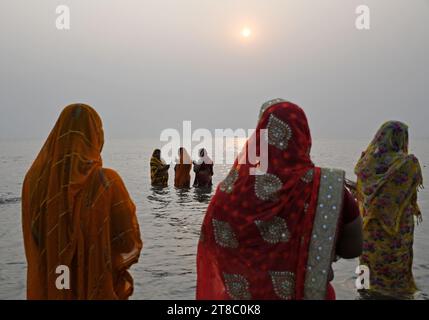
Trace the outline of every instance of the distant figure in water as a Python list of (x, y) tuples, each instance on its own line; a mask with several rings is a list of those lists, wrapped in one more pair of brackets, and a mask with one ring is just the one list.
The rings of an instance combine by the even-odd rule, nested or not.
[(384, 124), (378, 131), (375, 137), (357, 164), (355, 170), (357, 177), (357, 195), (363, 220), (363, 234), (364, 244), (360, 264), (368, 266), (370, 270), (370, 288), (369, 293), (379, 294), (399, 298), (412, 296), (417, 290), (412, 273), (413, 251), (414, 218), (421, 222), (422, 218), (417, 202), (417, 193), (423, 182), (421, 169), (417, 158), (413, 155), (408, 154), (408, 127), (403, 123), (396, 121), (391, 121)]
[[(138, 261), (142, 245), (135, 207), (120, 176), (114, 170), (103, 168), (101, 155), (104, 139), (101, 119), (93, 108), (83, 104), (73, 104), (64, 109), (41, 150), (25, 177), (22, 193), (22, 220), (25, 251), (28, 264), (27, 273), (27, 299), (127, 299), (133, 292), (133, 279), (127, 270)], [(69, 283), (69, 290), (62, 290), (56, 286), (58, 277), (61, 283)], [(69, 272), (63, 269), (56, 269), (60, 266), (68, 267)], [(64, 282), (59, 278), (62, 274), (65, 278)]]
[(174, 169), (175, 171), (175, 187), (180, 188), (190, 188), (190, 184), (191, 178), (190, 173), (192, 169), (192, 162), (191, 158), (185, 148), (181, 147), (179, 150), (178, 155), (179, 153), (179, 159), (178, 159)]
[(169, 176), (168, 171), (170, 167), (170, 166), (166, 164), (164, 160), (161, 157), (161, 151), (160, 149), (156, 149), (153, 153), (150, 161), (151, 175), (151, 182), (152, 186), (157, 187), (167, 187), (168, 185), (168, 180)]
[(210, 187), (212, 186), (213, 167), (213, 163), (207, 153), (206, 149), (199, 149), (199, 159), (197, 162), (193, 162), (194, 166), (195, 178), (193, 186), (201, 188)]
[[(244, 151), (235, 162), (225, 180), (221, 182), (209, 205), (202, 226), (197, 256), (197, 299), (266, 299), (270, 300), (283, 299), (335, 299), (335, 293), (330, 281), (334, 278), (331, 266), (336, 257), (350, 258), (359, 257), (362, 249), (362, 223), (356, 201), (345, 187), (345, 171), (315, 167), (310, 157), (311, 137), (306, 116), (303, 110), (296, 105), (277, 98), (262, 106), (258, 125), (254, 134), (247, 142), (243, 150), (247, 152), (252, 143), (259, 148), (262, 138), (267, 142), (268, 150), (266, 171), (261, 171), (262, 165), (255, 165), (237, 160), (248, 159), (251, 155)], [(261, 133), (262, 129), (268, 129), (267, 135)], [(257, 175), (250, 169), (259, 170)]]

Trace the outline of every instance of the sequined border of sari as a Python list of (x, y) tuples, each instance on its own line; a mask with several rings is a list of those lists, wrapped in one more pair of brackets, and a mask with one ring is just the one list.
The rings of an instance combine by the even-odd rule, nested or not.
[(310, 243), (304, 287), (304, 299), (311, 300), (323, 300), (326, 298), (328, 278), (329, 271), (335, 249), (336, 236), (339, 219), (342, 207), (344, 192), (344, 184), (345, 172), (341, 170), (321, 168), (321, 173), (320, 184), (316, 211)]

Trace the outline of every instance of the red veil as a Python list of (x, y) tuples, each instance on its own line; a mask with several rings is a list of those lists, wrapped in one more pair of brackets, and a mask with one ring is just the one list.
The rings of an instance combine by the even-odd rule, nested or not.
[[(277, 98), (263, 105), (259, 122), (253, 137), (256, 141), (256, 149), (259, 150), (260, 138), (265, 139), (268, 144), (268, 168), (266, 173), (259, 175), (252, 175), (249, 170), (256, 166), (249, 164), (240, 164), (236, 161), (227, 177), (219, 186), (207, 210), (202, 227), (197, 256), (197, 299), (324, 299), (327, 293), (328, 273), (334, 251), (335, 238), (343, 193), (343, 173), (338, 171), (316, 168), (310, 158), (311, 137), (305, 113), (299, 106)], [(260, 135), (261, 129), (268, 129), (267, 135)], [(246, 144), (245, 149), (249, 145), (250, 139)]]

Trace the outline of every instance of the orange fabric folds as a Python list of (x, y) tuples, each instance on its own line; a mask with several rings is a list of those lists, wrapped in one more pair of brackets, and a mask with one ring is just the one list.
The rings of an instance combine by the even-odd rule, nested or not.
[(179, 147), (179, 160), (178, 158), (177, 163), (175, 166), (175, 187), (178, 188), (190, 188), (190, 184), (191, 178), (190, 173), (192, 169), (192, 161), (189, 155), (185, 149), (181, 147), (180, 149)]
[[(25, 251), (28, 264), (27, 277), (27, 299), (126, 299), (133, 293), (133, 280), (127, 269), (138, 260), (142, 246), (135, 207), (120, 176), (114, 170), (102, 168), (101, 152), (104, 141), (101, 118), (91, 107), (81, 104), (73, 104), (64, 109), (48, 138), (26, 176), (23, 184), (22, 201), (22, 217)], [(64, 281), (62, 286), (58, 287), (58, 266), (66, 266), (69, 270), (68, 285)]]

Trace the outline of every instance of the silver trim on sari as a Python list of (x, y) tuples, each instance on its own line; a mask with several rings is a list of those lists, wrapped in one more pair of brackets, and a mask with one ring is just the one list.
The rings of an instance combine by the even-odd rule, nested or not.
[(239, 176), (239, 172), (234, 168), (232, 168), (225, 179), (220, 183), (219, 187), (220, 191), (230, 194), (233, 192), (233, 188), (235, 183)]
[(304, 176), (302, 178), (301, 176), (301, 181), (305, 182), (306, 183), (311, 183), (313, 180), (314, 174), (314, 170), (313, 168), (309, 170), (308, 170)]
[(256, 220), (255, 223), (258, 228), (261, 235), (264, 240), (265, 241), (271, 244), (277, 244), (283, 242), (289, 242), (290, 233), (287, 226), (286, 220), (277, 216), (272, 219), (267, 221), (260, 220)]
[(289, 102), (281, 98), (275, 98), (277, 99), (273, 99), (266, 102), (261, 106), (259, 115), (258, 119), (260, 120), (267, 109), (276, 104), (287, 102)]
[(272, 271), (268, 273), (270, 274), (273, 286), (275, 292), (278, 297), (285, 300), (289, 300), (293, 298), (295, 291), (295, 275), (293, 272), (285, 271)]
[(257, 198), (263, 201), (276, 200), (276, 193), (283, 187), (283, 183), (280, 178), (272, 174), (267, 173), (262, 175), (257, 175), (255, 179), (255, 194)]
[(220, 246), (226, 248), (231, 248), (233, 249), (238, 248), (239, 244), (236, 236), (231, 226), (228, 222), (214, 219), (212, 219), (212, 222), (215, 239), (216, 243)]
[(288, 148), (289, 142), (292, 137), (292, 130), (290, 126), (284, 121), (271, 114), (269, 118), (268, 124), (264, 136), (266, 142), (270, 145), (274, 146), (280, 150), (285, 150)]
[(345, 172), (341, 170), (322, 168), (318, 199), (309, 248), (309, 253), (304, 288), (304, 299), (311, 300), (324, 300), (326, 297), (329, 271), (335, 251), (335, 244), (338, 224), (342, 207), (344, 192), (344, 186)]
[(223, 275), (225, 287), (227, 293), (232, 299), (237, 300), (251, 300), (251, 295), (249, 291), (249, 283), (246, 278), (242, 275), (238, 274), (228, 274), (224, 273)]

